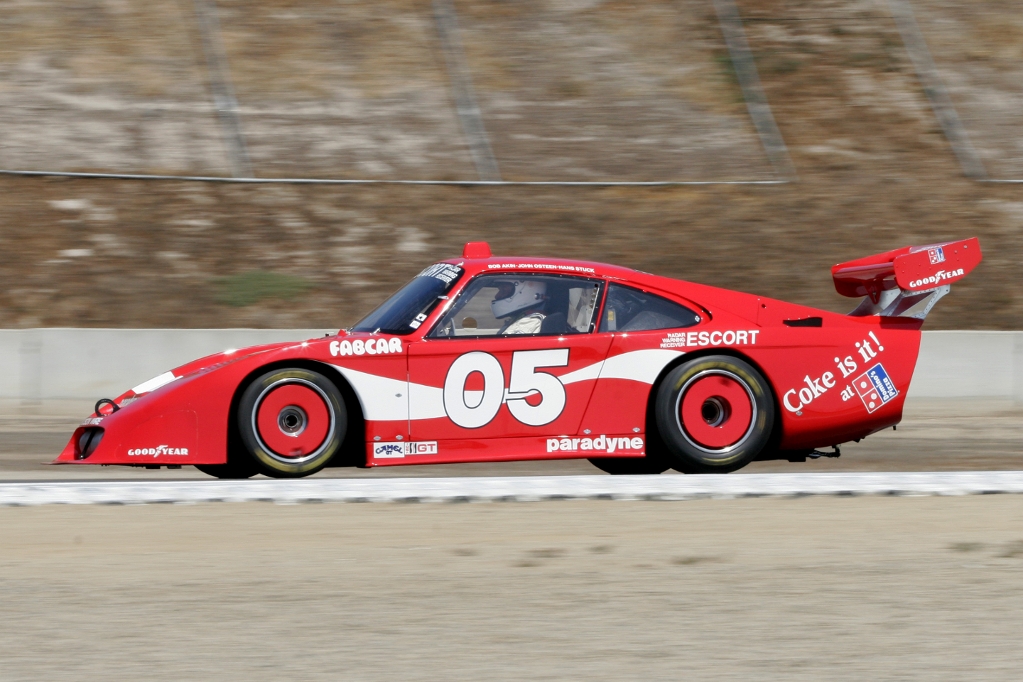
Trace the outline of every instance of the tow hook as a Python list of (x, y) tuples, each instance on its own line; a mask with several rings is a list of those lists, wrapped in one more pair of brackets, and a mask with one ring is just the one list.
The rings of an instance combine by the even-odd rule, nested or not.
[(820, 451), (816, 449), (806, 455), (812, 459), (817, 459), (821, 457), (836, 458), (840, 457), (841, 455), (840, 449), (838, 445), (833, 445), (833, 451), (831, 452)]
[(97, 417), (106, 416), (100, 412), (100, 408), (105, 404), (109, 404), (112, 408), (110, 414), (113, 414), (121, 408), (113, 400), (104, 398), (101, 398), (96, 402), (95, 407), (95, 413)]

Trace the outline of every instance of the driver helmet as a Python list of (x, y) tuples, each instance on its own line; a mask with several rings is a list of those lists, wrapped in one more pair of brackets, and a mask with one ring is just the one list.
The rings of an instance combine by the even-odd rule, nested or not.
[(491, 304), (493, 315), (499, 319), (509, 316), (519, 311), (536, 306), (546, 300), (546, 283), (532, 279), (522, 280), (502, 280), (497, 283), (498, 290)]

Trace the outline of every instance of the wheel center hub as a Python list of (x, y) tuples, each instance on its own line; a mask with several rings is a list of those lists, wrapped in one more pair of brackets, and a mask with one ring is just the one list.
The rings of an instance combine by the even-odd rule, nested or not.
[(706, 423), (712, 427), (717, 427), (727, 421), (730, 415), (730, 410), (727, 402), (718, 397), (711, 397), (704, 402), (701, 408), (701, 415)]
[(291, 437), (297, 437), (304, 431), (308, 422), (308, 418), (304, 410), (294, 405), (290, 405), (283, 408), (279, 413), (277, 421), (280, 431), (284, 434)]

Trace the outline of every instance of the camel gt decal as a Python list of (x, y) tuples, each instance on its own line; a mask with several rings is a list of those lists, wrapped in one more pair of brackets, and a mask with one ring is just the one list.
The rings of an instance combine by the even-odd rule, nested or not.
[(424, 441), (420, 442), (382, 442), (374, 444), (373, 453), (374, 458), (380, 459), (395, 458), (404, 458), (405, 456), (422, 455), (434, 455), (438, 454), (438, 445), (436, 441)]
[(897, 396), (898, 392), (882, 365), (878, 363), (854, 380), (854, 387), (869, 413), (873, 412)]

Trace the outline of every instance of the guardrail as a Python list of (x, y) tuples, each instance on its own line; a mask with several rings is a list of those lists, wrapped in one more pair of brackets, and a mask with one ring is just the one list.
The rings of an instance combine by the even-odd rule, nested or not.
[[(114, 397), (127, 389), (188, 361), (227, 349), (283, 341), (294, 341), (317, 337), (335, 331), (324, 329), (259, 330), (251, 329), (125, 329), (48, 328), (0, 331), (0, 414), (78, 414), (87, 409), (100, 397)], [(1017, 331), (924, 331), (920, 355), (908, 400), (988, 400), (1023, 404), (1023, 332)]]

